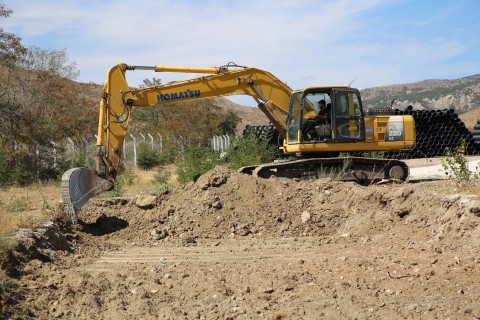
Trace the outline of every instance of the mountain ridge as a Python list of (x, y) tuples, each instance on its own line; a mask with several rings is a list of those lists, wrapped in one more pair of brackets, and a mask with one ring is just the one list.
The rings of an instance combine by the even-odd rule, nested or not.
[(410, 105), (420, 110), (454, 109), (456, 113), (461, 114), (480, 107), (480, 74), (473, 75), (451, 80), (430, 79), (410, 83), (389, 85), (369, 88), (361, 90), (364, 107), (380, 107), (390, 105), (392, 100), (396, 99), (392, 106), (395, 108), (403, 109)]

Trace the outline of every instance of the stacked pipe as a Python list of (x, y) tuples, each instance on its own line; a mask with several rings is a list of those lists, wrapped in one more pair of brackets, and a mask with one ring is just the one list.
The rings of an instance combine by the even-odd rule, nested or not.
[(477, 118), (477, 123), (474, 127), (474, 129), (471, 133), (473, 137), (473, 140), (478, 144), (480, 144), (480, 117), (478, 120)]
[(267, 140), (270, 145), (280, 146), (283, 145), (283, 139), (280, 135), (278, 131), (273, 125), (269, 125), (257, 126), (247, 125), (243, 132), (243, 136), (245, 136), (249, 134), (253, 134), (255, 137), (259, 138), (263, 138)]
[(429, 158), (439, 156), (445, 156), (447, 148), (453, 151), (461, 145), (463, 139), (466, 143), (466, 155), (475, 155), (480, 154), (480, 144), (475, 143), (474, 137), (465, 126), (453, 109), (433, 110), (414, 110), (406, 108), (408, 110), (395, 110), (395, 115), (412, 115), (414, 119), (416, 128), (416, 147), (412, 150), (408, 151), (390, 152), (385, 153), (386, 158), (404, 159), (417, 158)]

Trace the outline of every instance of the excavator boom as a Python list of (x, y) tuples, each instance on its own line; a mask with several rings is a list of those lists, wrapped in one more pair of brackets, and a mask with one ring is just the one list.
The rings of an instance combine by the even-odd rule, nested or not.
[[(111, 180), (115, 179), (116, 171), (120, 161), (120, 157), (132, 107), (141, 107), (160, 106), (177, 102), (232, 95), (248, 95), (255, 99), (262, 110), (282, 136), (286, 135), (287, 126), (286, 121), (291, 90), (287, 85), (268, 72), (259, 69), (230, 65), (222, 67), (204, 68), (178, 67), (165, 66), (145, 67), (128, 66), (123, 63), (112, 68), (107, 75), (107, 80), (103, 90), (100, 106), (100, 114), (97, 143), (98, 153), (97, 171), (101, 170), (101, 166), (105, 167), (105, 177)], [(140, 89), (129, 89), (124, 72), (137, 69), (164, 72), (205, 73), (209, 75), (181, 81), (174, 81), (159, 85)]]

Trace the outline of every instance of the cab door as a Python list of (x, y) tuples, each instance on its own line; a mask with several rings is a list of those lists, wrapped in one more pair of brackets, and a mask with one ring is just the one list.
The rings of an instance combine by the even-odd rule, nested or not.
[(286, 141), (287, 139), (287, 144), (292, 144), (299, 143), (300, 134), (302, 121), (302, 100), (303, 92), (296, 92), (291, 95), (290, 99), (289, 112), (286, 121), (288, 127)]
[(359, 91), (355, 89), (332, 89), (332, 128), (333, 140), (337, 142), (346, 142), (365, 141), (365, 132), (364, 115)]

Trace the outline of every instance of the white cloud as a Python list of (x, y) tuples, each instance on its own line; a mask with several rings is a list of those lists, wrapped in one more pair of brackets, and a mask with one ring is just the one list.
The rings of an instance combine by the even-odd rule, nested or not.
[[(394, 12), (401, 2), (385, 0), (357, 1), (353, 0), (321, 1), (308, 0), (218, 1), (129, 0), (109, 1), (66, 0), (61, 3), (55, 0), (36, 1), (32, 0), (4, 1), (6, 7), (14, 9), (14, 15), (4, 21), (3, 27), (21, 36), (26, 44), (52, 49), (66, 49), (71, 60), (76, 61), (81, 73), (79, 81), (102, 83), (109, 67), (121, 62), (140, 65), (162, 64), (167, 65), (212, 66), (234, 62), (268, 70), (294, 88), (318, 85), (348, 84), (356, 77), (354, 84), (360, 88), (421, 80), (434, 74), (432, 70), (453, 72), (455, 65), (451, 60), (469, 49), (466, 44), (439, 33), (430, 39), (405, 32), (400, 24), (380, 15), (373, 18), (367, 14), (386, 7)], [(131, 84), (138, 85), (143, 78), (160, 77), (165, 81), (178, 79), (178, 75), (148, 73), (135, 71), (127, 76)], [(434, 15), (421, 27), (447, 17), (448, 9)], [(457, 70), (478, 67), (478, 60), (465, 61)], [(421, 21), (413, 16), (409, 21)], [(463, 26), (451, 26), (458, 29)]]

